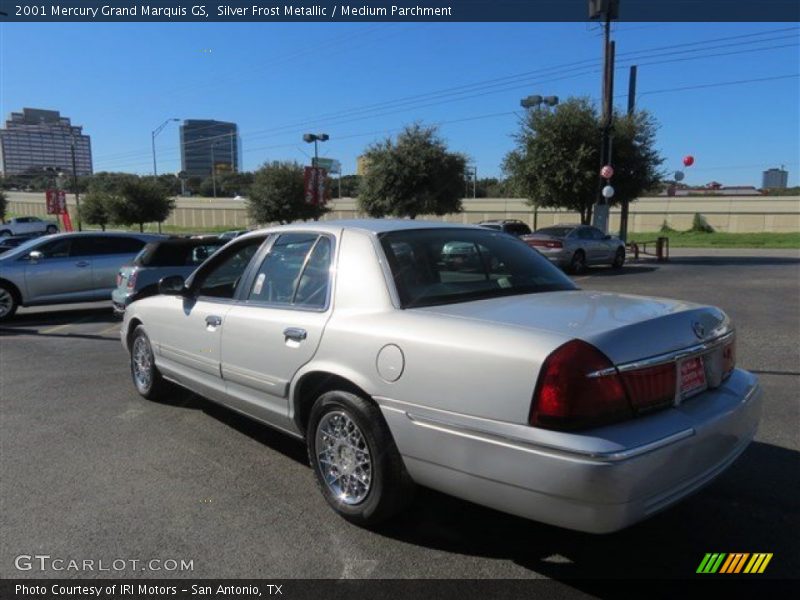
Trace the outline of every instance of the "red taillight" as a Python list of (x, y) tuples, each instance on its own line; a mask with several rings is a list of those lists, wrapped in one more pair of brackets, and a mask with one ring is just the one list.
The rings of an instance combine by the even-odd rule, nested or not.
[(561, 241), (541, 240), (535, 239), (533, 240), (528, 240), (528, 244), (535, 247), (558, 248), (563, 248), (563, 244)]
[(723, 378), (727, 377), (731, 374), (735, 367), (736, 361), (736, 350), (735, 337), (731, 337), (733, 338), (722, 347), (723, 367)]
[(637, 412), (645, 412), (671, 405), (675, 399), (677, 380), (676, 366), (674, 362), (625, 372), (621, 374), (622, 379), (633, 408)]
[(609, 359), (594, 346), (579, 340), (573, 340), (556, 349), (545, 361), (542, 367), (533, 400), (529, 420), (530, 425), (554, 429), (574, 429), (600, 425), (633, 417), (633, 412), (628, 402), (620, 376)]
[(127, 282), (127, 287), (132, 290), (135, 286), (136, 281), (138, 273), (138, 271), (134, 270), (129, 274)]

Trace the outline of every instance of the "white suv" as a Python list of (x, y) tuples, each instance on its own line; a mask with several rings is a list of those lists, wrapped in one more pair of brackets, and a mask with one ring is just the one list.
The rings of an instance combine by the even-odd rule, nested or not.
[(4, 223), (0, 224), (0, 236), (7, 236), (34, 233), (42, 233), (53, 234), (59, 231), (58, 225), (52, 221), (46, 221), (36, 217), (16, 217)]

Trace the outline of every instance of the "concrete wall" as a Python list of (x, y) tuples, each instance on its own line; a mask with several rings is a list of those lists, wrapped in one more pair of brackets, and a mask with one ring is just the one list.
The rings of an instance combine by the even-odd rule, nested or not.
[[(700, 212), (717, 231), (738, 233), (747, 232), (800, 232), (800, 196), (777, 197), (763, 196), (741, 196), (737, 197), (672, 197), (642, 198), (631, 204), (629, 230), (633, 232), (657, 232), (665, 220), (675, 230), (685, 230), (691, 227), (694, 214)], [(540, 209), (536, 213), (520, 199), (465, 199), (463, 213), (428, 218), (450, 222), (475, 223), (483, 220), (507, 218), (520, 219), (533, 228), (580, 221), (578, 213), (551, 209)], [(199, 230), (212, 227), (243, 228), (254, 225), (248, 218), (244, 202), (240, 200), (205, 198), (179, 198), (175, 209), (166, 223), (170, 225)], [(7, 192), (9, 203), (8, 212), (18, 215), (46, 216), (44, 193)], [(357, 211), (356, 199), (344, 198), (330, 202), (331, 211), (324, 220), (364, 216)], [(619, 208), (611, 210), (610, 231), (619, 229)], [(73, 222), (76, 222), (74, 197), (68, 196), (68, 203)]]

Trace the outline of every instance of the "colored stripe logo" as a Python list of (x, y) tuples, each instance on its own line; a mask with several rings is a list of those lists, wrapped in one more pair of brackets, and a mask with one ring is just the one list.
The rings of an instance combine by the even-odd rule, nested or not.
[(749, 574), (764, 573), (767, 566), (773, 557), (773, 553), (706, 553), (703, 559), (697, 569), (696, 573), (705, 574), (737, 574), (742, 573)]

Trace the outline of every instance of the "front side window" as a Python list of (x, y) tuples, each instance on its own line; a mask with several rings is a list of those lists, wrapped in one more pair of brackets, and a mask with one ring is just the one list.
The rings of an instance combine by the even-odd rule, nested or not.
[(259, 237), (250, 239), (229, 249), (210, 264), (208, 269), (198, 273), (199, 279), (191, 284), (196, 291), (198, 295), (216, 298), (232, 299), (251, 260), (263, 242), (263, 238)]
[(519, 240), (497, 232), (480, 230), (447, 228), (397, 231), (381, 234), (379, 238), (387, 258), (403, 309), (521, 294), (576, 289), (572, 281), (546, 259)]
[(66, 258), (70, 256), (70, 249), (72, 244), (70, 238), (62, 238), (42, 245), (35, 249), (43, 254), (44, 258)]
[(280, 235), (271, 248), (258, 270), (248, 297), (249, 301), (261, 302), (273, 305), (283, 305), (290, 307), (320, 309), (324, 308), (327, 302), (330, 272), (331, 248), (331, 240), (327, 237), (312, 233), (290, 233)]

